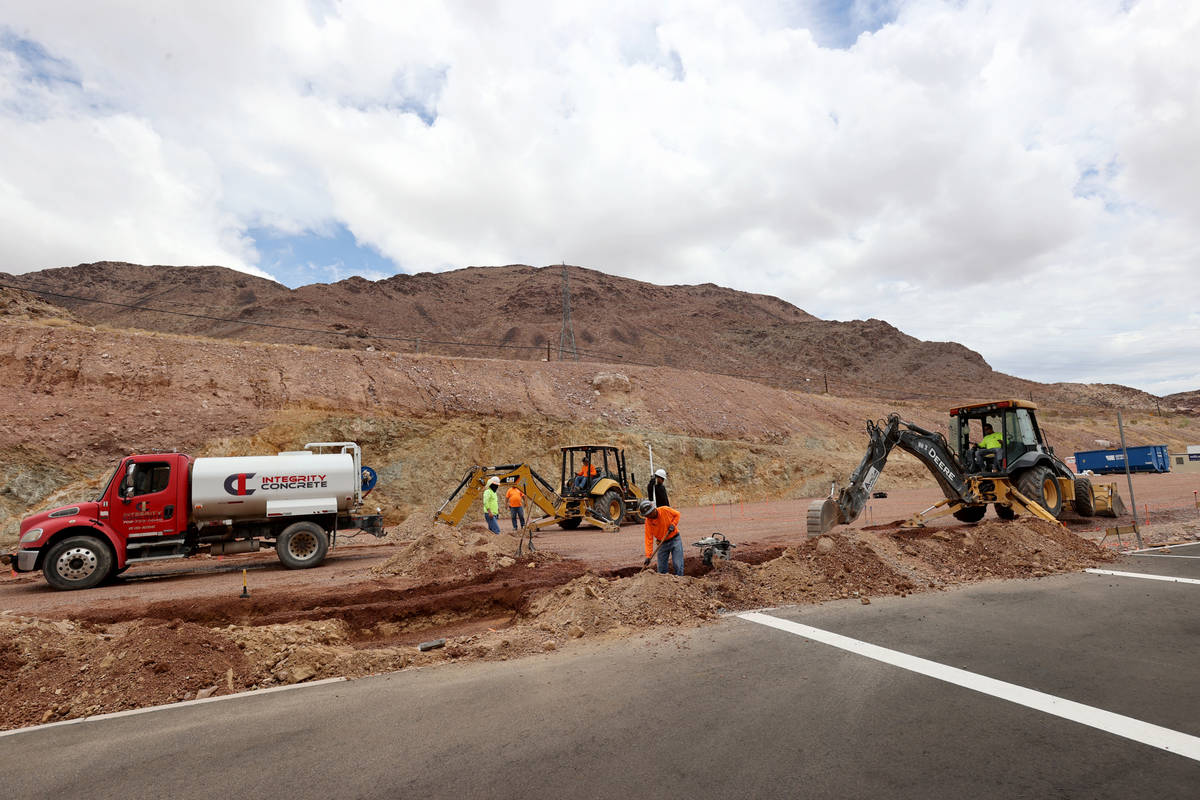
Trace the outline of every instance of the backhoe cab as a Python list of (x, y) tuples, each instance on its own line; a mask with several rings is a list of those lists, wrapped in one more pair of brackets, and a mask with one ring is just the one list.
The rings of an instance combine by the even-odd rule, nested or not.
[(637, 505), (641, 495), (632, 476), (627, 471), (624, 451), (614, 446), (585, 445), (561, 447), (561, 495), (565, 502), (565, 512), (559, 524), (562, 529), (575, 529), (586, 516), (595, 516), (620, 524), (625, 521), (638, 522)]
[[(991, 503), (1000, 519), (1011, 520), (1023, 512), (1054, 522), (1066, 510), (1088, 518), (1096, 514), (1115, 517), (1125, 512), (1115, 484), (1093, 485), (1088, 478), (1076, 476), (1045, 442), (1036, 419), (1036, 404), (1019, 400), (1004, 400), (950, 409), (949, 440), (940, 433), (930, 432), (891, 413), (884, 427), (868, 420), (867, 427), (870, 440), (866, 454), (845, 488), (833, 489), (829, 498), (811, 503), (807, 521), (808, 535), (820, 535), (838, 524), (849, 524), (861, 513), (892, 449), (898, 446), (925, 464), (942, 488), (945, 500), (913, 516), (907, 524), (921, 527), (927, 520), (951, 514), (962, 522), (979, 522)], [(1000, 437), (986, 457), (977, 458), (970, 448), (982, 440), (985, 423)]]

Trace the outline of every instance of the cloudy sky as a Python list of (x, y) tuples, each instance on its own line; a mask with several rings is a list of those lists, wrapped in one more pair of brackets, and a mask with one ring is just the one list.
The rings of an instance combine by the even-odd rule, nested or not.
[(1200, 4), (1190, 0), (824, 0), (631, 2), (426, 2), (51, 0), (0, 0), (0, 270), (16, 273), (106, 259), (148, 264), (220, 264), (297, 285), (480, 265), (571, 263), (633, 278), (674, 284), (712, 283), (779, 296), (826, 320), (880, 318), (921, 339), (963, 342), (1000, 370), (1036, 380), (1126, 383), (1159, 394), (1200, 388), (1200, 60)]

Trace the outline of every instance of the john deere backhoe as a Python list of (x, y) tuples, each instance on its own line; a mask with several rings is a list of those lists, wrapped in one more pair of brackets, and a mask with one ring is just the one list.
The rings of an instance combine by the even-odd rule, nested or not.
[[(526, 496), (526, 530), (531, 532), (553, 524), (570, 531), (585, 523), (615, 532), (623, 521), (639, 521), (636, 505), (641, 498), (634, 476), (627, 472), (624, 451), (616, 447), (603, 445), (561, 447), (561, 472), (558, 490), (527, 464), (471, 467), (455, 490), (435, 514), (435, 521), (456, 525), (463, 519), (484, 489), (489, 478), (497, 477), (502, 485), (499, 494), (503, 497), (507, 487), (516, 485)], [(540, 509), (542, 516), (533, 518), (532, 508)]]
[[(831, 492), (831, 497), (810, 503), (806, 529), (810, 536), (820, 535), (838, 524), (849, 524), (861, 514), (892, 449), (897, 447), (915, 456), (932, 472), (946, 499), (914, 515), (907, 524), (919, 527), (929, 520), (950, 514), (965, 523), (982, 520), (990, 503), (1000, 519), (1011, 520), (1023, 512), (1054, 522), (1066, 510), (1082, 516), (1120, 516), (1125, 510), (1115, 484), (1092, 484), (1088, 478), (1075, 475), (1045, 443), (1036, 419), (1036, 404), (1019, 400), (1005, 400), (959, 407), (950, 410), (949, 441), (943, 434), (926, 430), (891, 413), (883, 427), (871, 420), (866, 424), (870, 441), (865, 455), (846, 486)], [(981, 468), (970, 472), (964, 467), (972, 440), (979, 442), (985, 422), (1001, 435), (1001, 446), (981, 460)]]

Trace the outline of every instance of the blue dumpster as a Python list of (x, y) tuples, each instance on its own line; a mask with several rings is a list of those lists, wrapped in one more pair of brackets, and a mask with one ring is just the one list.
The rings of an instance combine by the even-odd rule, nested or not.
[[(1124, 453), (1120, 448), (1079, 452), (1075, 452), (1075, 470), (1080, 473), (1088, 470), (1100, 474), (1125, 472), (1125, 460)], [(1167, 445), (1150, 445), (1127, 448), (1129, 457), (1129, 472), (1142, 472), (1165, 473), (1171, 471)]]

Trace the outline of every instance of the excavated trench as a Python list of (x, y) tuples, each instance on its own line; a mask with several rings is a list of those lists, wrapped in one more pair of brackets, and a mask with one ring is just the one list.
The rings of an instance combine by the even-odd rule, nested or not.
[[(438, 636), (464, 635), (475, 630), (498, 630), (511, 625), (537, 598), (590, 572), (598, 577), (611, 579), (632, 577), (643, 570), (638, 566), (606, 570), (590, 569), (585, 562), (570, 559), (542, 562), (524, 561), (462, 579), (399, 587), (382, 580), (371, 580), (298, 595), (288, 590), (258, 590), (248, 600), (235, 597), (155, 602), (116, 608), (98, 608), (72, 611), (70, 619), (99, 626), (138, 620), (157, 620), (196, 624), (214, 628), (232, 625), (254, 627), (338, 619), (349, 627), (351, 643), (361, 647), (411, 643), (435, 631)], [(780, 557), (784, 547), (771, 546), (737, 552), (732, 560), (753, 566)], [(713, 570), (697, 559), (687, 559), (685, 575), (700, 578)]]

